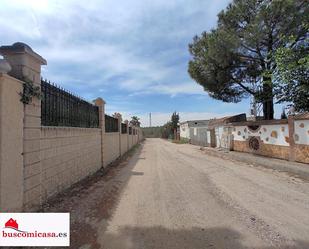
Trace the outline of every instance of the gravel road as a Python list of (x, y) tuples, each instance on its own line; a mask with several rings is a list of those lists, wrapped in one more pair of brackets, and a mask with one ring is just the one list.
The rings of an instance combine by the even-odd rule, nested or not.
[(72, 243), (72, 248), (141, 249), (156, 248), (160, 249), (205, 248), (227, 248), (231, 249), (256, 248), (264, 249), (273, 248), (309, 248), (309, 183), (300, 179), (294, 178), (285, 173), (219, 158), (208, 156), (202, 153), (197, 146), (175, 144), (159, 139), (147, 139), (132, 158), (103, 178), (95, 183), (78, 197), (73, 197), (61, 204), (71, 211), (73, 220)]

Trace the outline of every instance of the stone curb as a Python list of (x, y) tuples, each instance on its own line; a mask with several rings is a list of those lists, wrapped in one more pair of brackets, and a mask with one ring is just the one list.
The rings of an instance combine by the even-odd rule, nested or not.
[(230, 151), (218, 150), (210, 148), (201, 147), (201, 149), (204, 153), (214, 157), (218, 157), (229, 160), (233, 160), (253, 165), (254, 166), (259, 166), (270, 169), (276, 170), (280, 172), (285, 172), (295, 177), (300, 178), (304, 180), (309, 181), (309, 165), (303, 163), (291, 162), (279, 159), (260, 156), (250, 154), (246, 153), (236, 152)]

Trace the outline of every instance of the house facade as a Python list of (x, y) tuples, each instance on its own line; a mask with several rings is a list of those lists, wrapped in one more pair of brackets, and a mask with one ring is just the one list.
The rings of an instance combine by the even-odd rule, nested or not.
[(240, 122), (232, 124), (233, 148), (234, 151), (247, 152), (264, 156), (277, 158), (305, 163), (309, 163), (309, 113), (302, 114), (289, 116), (288, 119), (274, 120), (265, 120), (250, 122)]
[(230, 150), (232, 149), (233, 141), (232, 133), (233, 129), (231, 125), (232, 123), (237, 122), (245, 122), (246, 120), (246, 114), (243, 113), (238, 115), (223, 117), (224, 118), (214, 119), (210, 120), (209, 123), (207, 131), (207, 135), (209, 143), (208, 146), (212, 147), (229, 149)]
[(187, 121), (180, 123), (180, 137), (181, 139), (185, 139), (187, 140), (192, 144), (203, 146), (207, 146), (208, 143), (207, 138), (207, 131), (209, 120), (190, 120), (192, 121)]
[(245, 114), (210, 120), (207, 132), (207, 141), (210, 141), (209, 146), (224, 149), (250, 153), (270, 157), (305, 163), (309, 163), (309, 113), (302, 113), (304, 114), (290, 115), (287, 119), (267, 120), (247, 121)]

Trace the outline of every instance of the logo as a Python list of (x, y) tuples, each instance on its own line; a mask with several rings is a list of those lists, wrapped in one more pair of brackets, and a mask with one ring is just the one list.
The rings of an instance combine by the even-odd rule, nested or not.
[(11, 217), (5, 224), (5, 228), (11, 228), (17, 230), (18, 230), (18, 225), (17, 221), (12, 219)]
[(69, 237), (70, 233), (69, 228), (70, 224), (69, 213), (19, 213), (1, 214), (0, 212), (0, 222), (4, 225), (0, 234), (0, 246), (45, 246), (49, 245), (58, 246), (69, 246)]
[(18, 230), (18, 225), (17, 221), (11, 218), (5, 223), (5, 227), (4, 228), (14, 229), (15, 230), (19, 232), (26, 232), (24, 231)]

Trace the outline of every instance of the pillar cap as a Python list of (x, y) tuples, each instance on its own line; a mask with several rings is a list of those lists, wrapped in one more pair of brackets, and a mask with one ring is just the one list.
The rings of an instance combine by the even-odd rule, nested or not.
[(106, 104), (106, 102), (100, 97), (99, 97), (96, 99), (92, 101), (96, 104), (94, 105), (101, 106), (102, 106)]
[(47, 65), (47, 61), (45, 59), (35, 52), (34, 52), (30, 46), (22, 42), (17, 42), (12, 45), (1, 46), (0, 49), (0, 54), (4, 55), (15, 54), (27, 54), (38, 61), (41, 65)]
[(122, 115), (121, 114), (116, 112), (116, 113), (113, 114), (113, 117), (118, 119), (122, 117)]

